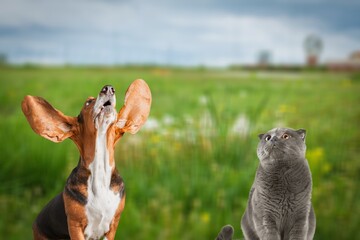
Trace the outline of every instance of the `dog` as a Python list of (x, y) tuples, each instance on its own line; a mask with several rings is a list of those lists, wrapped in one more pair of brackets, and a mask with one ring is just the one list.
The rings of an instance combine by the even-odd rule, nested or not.
[(50, 201), (39, 214), (33, 224), (33, 236), (35, 240), (50, 239), (107, 239), (114, 239), (120, 217), (125, 205), (125, 185), (115, 166), (114, 152), (115, 144), (127, 132), (135, 134), (146, 121), (149, 114), (152, 100), (151, 92), (145, 81), (140, 79), (134, 81), (129, 87), (126, 93), (124, 104), (118, 114), (115, 108), (116, 104), (115, 89), (109, 85), (103, 86), (97, 98), (89, 97), (85, 102), (78, 117), (66, 116), (41, 97), (26, 96), (22, 102), (22, 110), (34, 132), (49, 140), (57, 143), (69, 138), (74, 142), (80, 153), (80, 158), (77, 166), (71, 173), (62, 192)]

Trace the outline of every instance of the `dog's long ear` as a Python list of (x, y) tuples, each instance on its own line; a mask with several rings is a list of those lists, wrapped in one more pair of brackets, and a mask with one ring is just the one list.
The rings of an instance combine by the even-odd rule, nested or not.
[(35, 132), (45, 138), (54, 142), (60, 142), (73, 135), (73, 131), (74, 126), (77, 122), (76, 118), (67, 116), (62, 113), (54, 108), (44, 99), (40, 97), (31, 96), (27, 95), (22, 102), (22, 110), (34, 132)]
[(151, 92), (148, 86), (144, 80), (138, 79), (131, 84), (127, 90), (125, 97), (124, 106), (120, 110), (118, 114), (117, 119), (116, 127), (123, 133), (128, 132), (132, 134), (136, 133), (146, 121), (150, 112), (151, 103), (152, 101)]

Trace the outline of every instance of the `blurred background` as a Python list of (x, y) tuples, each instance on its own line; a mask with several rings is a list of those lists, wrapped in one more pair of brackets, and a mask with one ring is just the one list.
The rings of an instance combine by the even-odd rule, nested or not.
[(75, 145), (69, 140), (56, 144), (43, 139), (32, 131), (21, 111), (20, 105), (24, 96), (29, 94), (43, 97), (67, 115), (77, 116), (87, 96), (96, 96), (104, 84), (112, 84), (117, 91), (118, 109), (122, 106), (125, 91), (131, 82), (138, 78), (145, 79), (152, 90), (153, 102), (151, 113), (146, 125), (135, 135), (125, 135), (119, 142), (116, 149), (117, 166), (126, 183), (127, 201), (117, 232), (117, 239), (214, 239), (224, 224), (232, 224), (235, 229), (235, 239), (243, 239), (240, 223), (258, 164), (256, 155), (257, 135), (275, 127), (305, 128), (307, 132), (307, 156), (313, 175), (313, 202), (317, 218), (316, 239), (360, 239), (360, 125), (360, 5), (358, 1), (310, 0), (295, 1), (275, 0), (239, 1), (225, 0), (146, 1), (84, 0), (73, 1), (15, 0), (0, 0), (0, 140), (0, 233), (8, 239), (30, 239), (33, 220), (45, 204), (63, 188), (67, 177), (76, 165), (79, 155)]

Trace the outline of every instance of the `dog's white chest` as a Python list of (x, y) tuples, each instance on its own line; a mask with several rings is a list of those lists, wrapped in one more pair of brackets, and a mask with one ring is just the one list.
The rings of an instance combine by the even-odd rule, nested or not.
[(106, 146), (106, 141), (105, 137), (98, 136), (96, 143), (96, 148), (94, 161), (88, 166), (91, 174), (88, 180), (88, 200), (85, 209), (88, 222), (85, 232), (86, 239), (99, 239), (104, 236), (104, 234), (108, 232), (115, 213), (119, 205), (121, 198), (119, 193), (114, 193), (110, 188), (112, 170), (109, 161), (109, 155)]

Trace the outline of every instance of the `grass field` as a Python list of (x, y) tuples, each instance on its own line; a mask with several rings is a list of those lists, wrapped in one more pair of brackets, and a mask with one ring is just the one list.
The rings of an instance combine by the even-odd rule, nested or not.
[(117, 145), (116, 154), (117, 167), (125, 180), (127, 192), (126, 206), (118, 228), (117, 239), (214, 239), (221, 227), (226, 224), (232, 224), (235, 228), (235, 239), (241, 239), (242, 235), (239, 223), (245, 208), (249, 191), (258, 163), (256, 155), (257, 135), (277, 126), (307, 129), (307, 156), (313, 175), (313, 202), (317, 218), (317, 227), (315, 239), (360, 239), (360, 233), (360, 74), (333, 74), (320, 72), (251, 72), (223, 70), (146, 68), (0, 68), (0, 181), (0, 235), (10, 239), (30, 239), (32, 222), (43, 206), (56, 194), (62, 190), (66, 178), (77, 163), (79, 155), (75, 145), (69, 140), (56, 144), (43, 139), (32, 131), (21, 111), (20, 104), (26, 94), (41, 96), (68, 115), (76, 116), (86, 98), (91, 95), (95, 97), (103, 85), (112, 84), (117, 92), (117, 109), (122, 105), (125, 91), (130, 83), (137, 78), (146, 79), (152, 91), (153, 103), (149, 121), (137, 135), (125, 135)]

